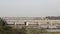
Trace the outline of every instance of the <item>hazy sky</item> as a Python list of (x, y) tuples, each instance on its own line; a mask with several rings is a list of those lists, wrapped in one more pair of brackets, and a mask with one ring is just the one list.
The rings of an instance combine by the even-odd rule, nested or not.
[(26, 17), (27, 15), (27, 17), (31, 16), (29, 17), (33, 17), (46, 16), (57, 16), (57, 10), (59, 14), (60, 10), (60, 0), (0, 0), (0, 16), (7, 16), (5, 17), (9, 16), (12, 17), (10, 16), (14, 17), (12, 16), (17, 17), (15, 16)]

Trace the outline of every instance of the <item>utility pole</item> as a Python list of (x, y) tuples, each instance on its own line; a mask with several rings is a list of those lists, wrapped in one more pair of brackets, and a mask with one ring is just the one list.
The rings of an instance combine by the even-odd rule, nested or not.
[(57, 8), (57, 18), (59, 16), (59, 12)]

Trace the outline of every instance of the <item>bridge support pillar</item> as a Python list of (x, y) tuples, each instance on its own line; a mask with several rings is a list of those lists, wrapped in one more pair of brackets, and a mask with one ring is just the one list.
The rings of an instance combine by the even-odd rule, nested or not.
[(24, 22), (26, 27), (27, 26), (29, 25), (28, 22)]
[(16, 29), (16, 22), (14, 22), (14, 26)]

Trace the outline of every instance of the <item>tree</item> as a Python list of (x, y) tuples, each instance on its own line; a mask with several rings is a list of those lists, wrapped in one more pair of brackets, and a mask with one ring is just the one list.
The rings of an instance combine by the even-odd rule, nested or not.
[(0, 26), (6, 26), (7, 24), (7, 23), (4, 19), (0, 18)]
[(13, 29), (9, 26), (7, 26), (7, 22), (2, 18), (0, 16), (0, 34), (2, 31), (2, 34), (6, 34), (4, 32), (8, 31), (7, 32), (7, 33)]

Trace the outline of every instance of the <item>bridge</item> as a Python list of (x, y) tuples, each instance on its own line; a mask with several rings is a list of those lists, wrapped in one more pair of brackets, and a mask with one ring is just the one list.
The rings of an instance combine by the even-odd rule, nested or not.
[(26, 21), (26, 26), (29, 26), (29, 24), (34, 25), (45, 26), (60, 26), (60, 25), (57, 24), (60, 24), (60, 20), (6, 20), (8, 24), (9, 23), (13, 23), (16, 28), (16, 24), (25, 24)]
[(60, 26), (60, 20), (55, 20), (43, 19), (32, 19), (28, 18), (30, 19), (24, 19), (26, 18), (22, 19), (18, 18), (19, 19), (13, 18), (2, 18), (4, 19), (8, 22), (6, 23), (14, 24), (15, 29), (18, 23), (19, 24), (25, 24), (27, 26), (31, 25), (36, 26), (40, 26), (38, 27), (45, 26)]

